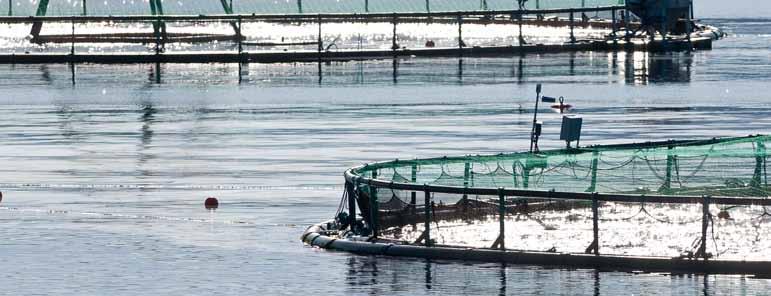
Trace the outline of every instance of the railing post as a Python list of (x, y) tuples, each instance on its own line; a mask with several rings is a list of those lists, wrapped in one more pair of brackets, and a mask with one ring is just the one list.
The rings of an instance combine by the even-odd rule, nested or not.
[(8, 16), (13, 16), (13, 0), (9, 0), (8, 7)]
[[(470, 163), (466, 162), (464, 166), (464, 177), (463, 184), (464, 188), (468, 188), (469, 186), (469, 181), (471, 169), (470, 167)], [(465, 211), (468, 201), (468, 194), (464, 193), (462, 198), (462, 202), (464, 211)]]
[[(370, 206), (371, 218), (372, 226), (371, 224), (373, 238), (377, 238), (379, 235), (379, 208), (377, 192), (377, 188), (373, 187), (370, 182), (369, 187), (370, 193)], [(372, 179), (374, 180), (378, 178), (377, 170), (372, 170)]]
[(463, 49), (465, 46), (464, 42), (462, 38), (462, 34), (463, 16), (459, 13), (457, 17), (458, 25), (458, 42), (459, 52), (459, 56), (463, 57)]
[(574, 12), (571, 11), (569, 15), (569, 19), (570, 35), (570, 41), (571, 43), (575, 43), (576, 39), (574, 33)]
[(427, 13), (430, 13), (431, 12), (430, 5), (430, 0), (425, 0), (425, 8)]
[(702, 207), (703, 214), (702, 221), (702, 232), (700, 245), (695, 257), (701, 257), (705, 260), (708, 260), (709, 258), (706, 251), (707, 243), (707, 234), (710, 220), (711, 216), (709, 209), (710, 201), (710, 196), (703, 196)]
[(617, 42), (617, 37), (616, 33), (617, 29), (617, 25), (616, 10), (614, 9), (611, 10), (612, 16), (612, 21), (611, 25), (612, 29), (611, 35), (615, 45)]
[(593, 153), (593, 155), (591, 167), (591, 184), (587, 192), (594, 192), (596, 191), (597, 179), (598, 163), (599, 159), (599, 153), (596, 149)]
[(242, 43), (243, 39), (242, 30), (242, 17), (240, 16), (238, 16), (238, 29), (237, 31), (238, 45), (239, 61), (242, 62), (241, 57), (241, 56), (243, 52), (243, 47)]
[(671, 187), (672, 172), (674, 164), (674, 157), (673, 153), (674, 147), (669, 145), (668, 149), (667, 158), (667, 168), (666, 172), (665, 181), (660, 190), (661, 191), (667, 191), (672, 188)]
[(395, 13), (392, 18), (393, 27), (392, 34), (392, 50), (395, 51), (399, 48), (397, 41), (397, 17)]
[(75, 54), (75, 24), (74, 19), (71, 24), (71, 49), (70, 53), (73, 57)]
[[(765, 145), (759, 140), (756, 144), (756, 163), (754, 172), (752, 180), (750, 183), (751, 187), (758, 188), (762, 187), (763, 182), (763, 178), (760, 176), (763, 176), (766, 169), (765, 164)], [(765, 182), (767, 186), (767, 173), (766, 171)]]
[(599, 256), (599, 208), (598, 193), (594, 192), (592, 196), (592, 203), (593, 221), (593, 225), (594, 255)]
[[(417, 193), (414, 191), (411, 192), (410, 206), (411, 210), (410, 214), (414, 217), (416, 216), (416, 204), (417, 206), (416, 195)], [(411, 168), (411, 177), (410, 179), (413, 184), (415, 184), (417, 180), (417, 164), (413, 164)]]
[(523, 23), (522, 25), (523, 20), (523, 16), (520, 9), (520, 13), (518, 15), (518, 31), (519, 29), (518, 36), (518, 44), (520, 47), (520, 54), (524, 53), (523, 52), (521, 48), (524, 44), (523, 29)]
[(430, 233), (431, 213), (431, 194), (428, 186), (426, 183), (425, 188), (424, 211), (424, 237), (426, 246), (430, 246), (432, 245)]
[(625, 18), (625, 25), (624, 23), (625, 29), (625, 41), (627, 46), (628, 46), (630, 41), (631, 35), (630, 37), (631, 32), (630, 27), (630, 13), (628, 9), (627, 9), (624, 11), (625, 15), (624, 20)]
[(87, 11), (86, 0), (82, 0), (82, 15), (85, 16), (87, 15)]
[(303, 12), (302, 0), (297, 0), (297, 3), (298, 13), (302, 14)]
[(356, 223), (356, 194), (354, 189), (354, 185), (350, 182), (346, 182), (345, 185), (348, 197), (349, 219), (349, 226), (352, 231), (356, 230), (354, 227)]
[(369, 0), (364, 0), (364, 6), (365, 12), (367, 12), (368, 14), (369, 10)]
[(505, 224), (506, 208), (504, 192), (504, 188), (500, 187), (498, 191), (499, 191), (499, 219), (499, 247), (501, 250), (505, 250)]

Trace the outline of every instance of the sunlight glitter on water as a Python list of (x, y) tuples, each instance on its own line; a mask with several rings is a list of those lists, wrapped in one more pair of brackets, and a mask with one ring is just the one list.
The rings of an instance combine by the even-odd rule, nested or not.
[[(600, 208), (600, 253), (607, 255), (621, 255), (674, 257), (696, 252), (701, 235), (701, 207), (697, 205), (673, 206), (607, 203)], [(590, 209), (575, 209), (568, 211), (549, 211), (524, 214), (516, 214), (506, 218), (506, 247), (515, 250), (564, 252), (569, 253), (583, 253), (592, 241), (592, 215)], [(771, 241), (764, 239), (771, 236), (771, 218), (763, 207), (746, 207), (730, 209), (730, 218), (718, 218), (719, 207), (711, 207), (715, 224), (709, 232), (707, 251), (714, 255), (716, 259), (759, 261), (771, 259)], [(431, 225), (432, 237), (440, 244), (482, 248), (491, 247), (499, 232), (498, 217), (492, 216), (481, 220), (467, 220), (443, 221)], [(392, 238), (414, 242), (424, 230), (422, 224), (418, 224), (415, 230), (411, 225), (387, 231), (384, 233), (399, 233)]]

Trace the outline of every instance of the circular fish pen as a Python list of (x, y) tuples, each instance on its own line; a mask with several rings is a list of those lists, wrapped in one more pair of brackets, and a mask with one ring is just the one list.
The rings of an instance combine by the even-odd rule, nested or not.
[(345, 191), (335, 219), (309, 227), (302, 237), (303, 242), (313, 246), (357, 253), (439, 259), (464, 260), (611, 270), (686, 273), (708, 273), (768, 275), (771, 271), (771, 202), (767, 171), (767, 149), (771, 136), (751, 136), (738, 138), (617, 145), (507, 154), (390, 161), (356, 167), (345, 172)]

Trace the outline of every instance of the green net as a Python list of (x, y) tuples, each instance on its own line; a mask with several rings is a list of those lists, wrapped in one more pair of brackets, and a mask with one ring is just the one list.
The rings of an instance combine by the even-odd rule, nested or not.
[[(231, 0), (182, 0), (168, 1), (158, 0), (153, 3), (159, 3), (165, 15), (225, 14), (230, 12), (238, 14), (290, 14), (305, 13), (309, 14), (322, 13), (394, 13), (458, 11), (497, 10), (513, 10), (518, 8), (517, 1), (511, 0)], [(53, 16), (90, 15), (98, 16), (115, 15), (152, 15), (150, 0), (66, 0), (0, 0), (0, 9), (7, 9), (7, 15), (20, 16), (48, 15)], [(623, 0), (528, 0), (525, 5), (526, 9), (546, 9), (592, 7), (623, 5)], [(46, 6), (44, 12), (40, 10), (40, 6)]]
[[(771, 136), (752, 136), (741, 138), (717, 139), (702, 141), (674, 141), (507, 154), (383, 162), (354, 169), (348, 173), (349, 196), (355, 199), (368, 230), (391, 242), (410, 244), (557, 252), (669, 257), (682, 259), (771, 260), (771, 223), (771, 209), (768, 202), (767, 149)], [(602, 199), (617, 195), (617, 200)]]
[(476, 156), (389, 162), (366, 166), (355, 171), (357, 175), (368, 178), (375, 172), (378, 180), (408, 183), (473, 188), (499, 188), (565, 192), (595, 192), (599, 193), (680, 196), (769, 197), (769, 191), (766, 161), (768, 157), (767, 150), (771, 137), (767, 136), (752, 137), (690, 142), (670, 142), (664, 143), (599, 147), (526, 153), (503, 154), (491, 156)]

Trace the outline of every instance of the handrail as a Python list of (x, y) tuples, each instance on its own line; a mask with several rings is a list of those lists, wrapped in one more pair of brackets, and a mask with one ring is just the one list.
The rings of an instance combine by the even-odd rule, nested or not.
[[(354, 168), (346, 171), (344, 175), (346, 181), (355, 184), (364, 184), (375, 187), (396, 190), (417, 191), (422, 192), (427, 190), (431, 192), (441, 193), (498, 196), (501, 191), (506, 196), (526, 197), (561, 200), (579, 200), (592, 201), (595, 195), (598, 201), (623, 202), (646, 202), (672, 204), (701, 204), (706, 196), (676, 196), (654, 195), (615, 194), (597, 193), (553, 191), (479, 187), (466, 187), (439, 185), (417, 184), (378, 180), (357, 175), (352, 172), (358, 168)], [(771, 199), (730, 197), (709, 197), (711, 204), (732, 205), (748, 205), (771, 206)]]
[[(499, 157), (504, 154), (486, 156), (446, 157), (418, 160), (404, 160), (388, 161), (358, 166), (348, 170), (344, 173), (345, 181), (354, 184), (365, 184), (376, 187), (397, 190), (416, 191), (421, 192), (426, 191), (453, 194), (468, 194), (494, 196), (498, 196), (501, 192), (506, 196), (528, 197), (561, 200), (580, 200), (591, 201), (595, 198), (600, 201), (621, 202), (646, 202), (672, 204), (702, 204), (705, 198), (709, 198), (711, 204), (732, 205), (748, 205), (771, 206), (771, 199), (765, 198), (692, 196), (684, 195), (676, 196), (666, 195), (624, 194), (589, 192), (576, 192), (514, 189), (481, 187), (468, 187), (409, 183), (379, 180), (366, 177), (357, 174), (360, 170), (384, 168), (396, 163), (405, 165), (430, 162), (462, 161), (471, 157), (483, 158), (488, 157), (492, 158)], [(761, 135), (752, 135), (747, 137), (733, 138), (716, 138), (700, 141), (673, 141), (651, 142), (641, 144), (646, 148), (652, 148), (672, 146), (681, 147), (725, 143), (753, 139), (767, 136)], [(590, 149), (615, 148), (640, 148), (629, 144), (620, 145), (594, 146), (588, 149), (558, 150), (544, 152), (545, 156), (551, 153), (568, 152), (578, 154), (594, 151)], [(530, 153), (520, 153), (525, 156)], [(532, 154), (537, 157), (540, 154)]]
[(92, 16), (75, 15), (71, 16), (0, 16), (0, 23), (60, 22), (91, 22), (114, 21), (236, 21), (240, 19), (244, 21), (255, 21), (284, 20), (318, 22), (318, 18), (335, 19), (342, 19), (353, 21), (369, 18), (417, 18), (440, 17), (475, 16), (506, 15), (528, 15), (592, 12), (623, 10), (626, 6), (599, 6), (597, 7), (526, 10), (485, 10), (430, 12), (374, 13), (327, 13), (305, 14), (221, 14), (199, 15), (170, 15), (166, 14), (161, 16), (143, 15), (114, 15)]

